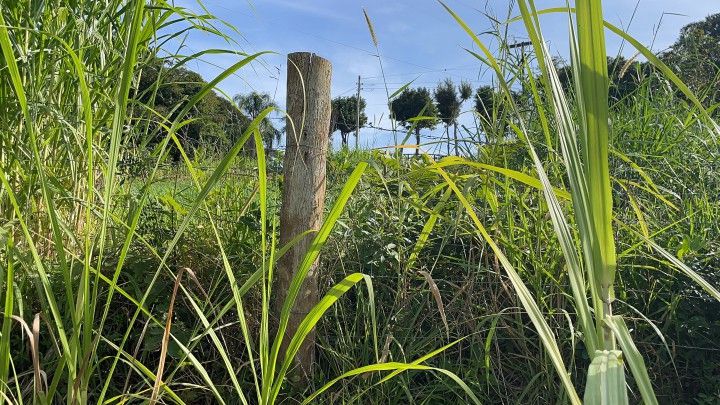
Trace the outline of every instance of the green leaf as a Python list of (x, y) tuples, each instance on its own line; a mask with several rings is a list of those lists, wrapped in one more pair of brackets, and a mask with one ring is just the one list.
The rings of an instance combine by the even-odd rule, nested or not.
[(467, 199), (454, 182), (444, 170), (438, 168), (437, 170), (456, 195), (475, 226), (479, 238), (484, 240), (488, 244), (506, 272), (522, 304), (534, 326), (573, 404), (579, 404), (580, 400), (576, 392), (566, 368), (555, 337), (531, 293), (502, 251), (492, 238), (480, 221)]
[(622, 354), (619, 350), (605, 351), (596, 350), (592, 362), (589, 368), (584, 398), (585, 405), (628, 405), (628, 398), (625, 383), (625, 377)]
[(605, 317), (605, 323), (611, 328), (619, 343), (625, 358), (629, 365), (644, 402), (647, 405), (653, 405), (658, 404), (647, 370), (645, 363), (640, 353), (634, 343), (625, 322), (621, 316)]
[[(273, 376), (281, 345), (289, 323), (290, 312), (300, 291), (301, 286), (311, 267), (318, 257), (320, 252), (342, 212), (368, 165), (367, 163), (361, 161), (351, 174), (337, 198), (335, 203), (309, 247), (299, 267), (293, 277), (280, 314), (279, 325), (276, 337), (271, 348), (268, 375)], [(277, 397), (282, 381), (282, 377), (273, 383), (272, 397)], [(281, 371), (277, 374), (282, 376), (289, 365), (284, 362), (280, 366)], [(267, 392), (262, 396), (267, 399), (271, 393)]]
[(388, 362), (360, 367), (344, 373), (330, 381), (302, 402), (303, 405), (310, 404), (318, 396), (330, 388), (339, 381), (346, 378), (370, 372), (395, 371), (421, 370), (424, 371), (435, 371), (443, 374), (451, 378), (454, 382), (459, 385), (475, 404), (480, 404), (481, 402), (465, 382), (462, 381), (456, 374), (444, 369), (421, 365), (396, 362)]
[(331, 288), (325, 296), (312, 308), (299, 325), (289, 344), (276, 379), (272, 399), (274, 400), (279, 393), (282, 384), (287, 371), (292, 364), (293, 359), (299, 350), (302, 343), (313, 329), (327, 310), (341, 297), (358, 282), (364, 279), (367, 285), (373, 285), (370, 277), (361, 273), (354, 273), (347, 276), (341, 281)]

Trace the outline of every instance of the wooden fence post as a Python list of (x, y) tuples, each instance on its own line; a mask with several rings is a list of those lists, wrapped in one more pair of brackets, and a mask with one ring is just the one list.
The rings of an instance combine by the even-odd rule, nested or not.
[[(318, 230), (322, 224), (326, 184), (326, 162), (331, 114), (331, 62), (307, 51), (288, 54), (287, 69), (287, 100), (286, 145), (283, 170), (282, 203), (280, 211), (280, 225), (279, 246), (285, 245), (299, 234), (310, 229)], [(278, 316), (286, 297), (292, 278), (307, 252), (314, 235), (304, 237), (278, 261), (275, 308)], [(302, 320), (318, 301), (317, 263), (314, 263), (305, 280), (293, 307), (281, 349), (283, 353)], [(315, 333), (314, 329), (304, 342), (295, 358), (296, 375), (306, 380), (311, 374), (315, 356)]]

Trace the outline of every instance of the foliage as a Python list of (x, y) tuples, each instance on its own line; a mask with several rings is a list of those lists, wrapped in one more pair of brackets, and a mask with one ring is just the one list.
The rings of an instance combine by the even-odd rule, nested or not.
[[(243, 111), (252, 120), (256, 119), (262, 112), (268, 108), (277, 108), (277, 105), (268, 94), (254, 91), (246, 95), (238, 94), (233, 97), (233, 100), (241, 111)], [(273, 142), (279, 142), (283, 133), (273, 125), (269, 117), (265, 117), (260, 124), (260, 134), (265, 146), (266, 151), (273, 151)]]
[[(274, 246), (282, 176), (261, 147), (251, 158), (240, 153), (251, 137), (259, 141), (272, 108), (258, 108), (236, 136), (213, 126), (228, 105), (212, 90), (219, 81), (261, 56), (218, 50), (239, 61), (208, 83), (185, 69), (185, 57), (158, 59), (159, 44), (196, 23), (207, 33), (222, 23), (160, 2), (108, 0), (78, 3), (75, 9), (53, 0), (39, 3), (3, 2), (0, 25), (0, 119), (0, 287), (5, 314), (0, 342), (0, 394), (14, 403), (269, 403), (303, 401), (346, 403), (568, 403), (579, 398), (572, 393), (584, 387), (587, 401), (609, 392), (632, 403), (716, 403), (720, 397), (720, 302), (717, 297), (720, 238), (720, 171), (716, 128), (683, 85), (659, 65), (606, 59), (601, 45), (587, 40), (590, 33), (602, 33), (600, 16), (580, 7), (574, 38), (578, 65), (555, 69), (529, 0), (519, 2), (538, 65), (503, 70), (513, 62), (490, 52), (457, 14), (451, 13), (496, 74), (494, 86), (480, 90), (479, 128), (468, 128), (465, 143), (477, 147), (477, 157), (407, 158), (379, 151), (345, 150), (328, 156), (328, 214), (300, 274), (318, 257), (320, 282), (327, 294), (292, 343), (296, 346), (311, 327), (318, 329), (318, 372), (308, 386), (293, 386), (286, 377), (290, 361), (276, 354), (283, 318), (269, 314), (274, 264), (288, 246)], [(410, 130), (439, 119), (428, 90), (412, 114), (394, 116)], [(206, 144), (222, 139), (226, 154), (219, 159)], [(462, 82), (456, 94), (461, 102), (472, 97), (472, 89)], [(613, 377), (614, 384), (602, 385), (601, 377)], [(616, 268), (607, 257), (615, 248)]]
[(447, 153), (450, 154), (450, 140), (449, 127), (453, 125), (454, 147), (454, 154), (459, 155), (458, 124), (458, 119), (464, 102), (472, 97), (473, 89), (469, 82), (464, 81), (456, 88), (452, 80), (448, 78), (437, 86), (434, 92), (434, 97), (438, 111), (438, 118), (445, 124), (445, 128), (447, 140)]
[[(492, 86), (487, 85), (478, 87), (474, 96), (474, 108), (479, 118), (480, 124), (487, 139), (503, 140), (507, 135), (508, 127), (508, 122), (510, 111), (506, 102), (503, 101), (503, 95)], [(518, 100), (519, 94), (511, 90), (511, 96), (514, 100)]]
[(455, 123), (460, 113), (461, 101), (455, 86), (451, 79), (447, 78), (437, 86), (434, 92), (434, 98), (437, 104), (438, 117), (445, 125), (447, 127)]
[(461, 103), (463, 103), (467, 100), (469, 100), (472, 96), (473, 91), (472, 87), (470, 83), (464, 80), (463, 80), (458, 87), (459, 95)]
[[(359, 281), (368, 286), (369, 308), (374, 308), (371, 279), (358, 271), (343, 277), (313, 309), (290, 340), (286, 356), (278, 354), (289, 314), (303, 279), (318, 256), (368, 164), (358, 163), (339, 193), (291, 285), (291, 291), (275, 326), (282, 332), (270, 335), (270, 300), (274, 263), (288, 248), (275, 245), (276, 210), (271, 211), (267, 166), (264, 148), (255, 149), (256, 160), (243, 163), (240, 153), (248, 141), (262, 144), (263, 124), (274, 108), (268, 107), (257, 113), (218, 160), (206, 162), (202, 146), (209, 142), (207, 122), (193, 129), (192, 125), (209, 119), (219, 122), (229, 105), (213, 93), (218, 83), (267, 53), (246, 54), (216, 48), (188, 57), (170, 54), (180, 62), (170, 67), (157, 59), (162, 45), (193, 29), (212, 32), (229, 41), (210, 14), (196, 14), (163, 1), (107, 0), (72, 4), (53, 0), (39, 3), (5, 2), (0, 10), (0, 43), (3, 67), (0, 71), (0, 141), (0, 262), (4, 315), (0, 345), (0, 403), (89, 403), (139, 402), (274, 404), (289, 391), (286, 377), (295, 350), (328, 310)], [(407, 362), (372, 364), (344, 371), (317, 389), (301, 390), (307, 401), (356, 372), (432, 371), (446, 376), (477, 402), (473, 392), (453, 372), (422, 364), (451, 345), (445, 345), (427, 355)], [(206, 52), (230, 55), (238, 60), (207, 83), (181, 66)], [(249, 180), (228, 191), (221, 187), (232, 169), (250, 168)], [(127, 155), (138, 155), (137, 162), (148, 167), (125, 170), (120, 162)], [(184, 175), (170, 190), (164, 175)], [(233, 221), (218, 222), (227, 213)], [(178, 162), (167, 159), (171, 149)], [(226, 128), (213, 128), (224, 136)]]
[[(400, 122), (408, 128), (412, 128), (421, 129), (426, 128), (430, 129), (434, 128), (437, 123), (438, 117), (438, 111), (433, 101), (427, 88), (422, 87), (415, 89), (406, 89), (399, 95), (391, 101), (391, 109), (394, 119)], [(414, 118), (420, 118), (415, 121)]]
[[(627, 59), (622, 56), (611, 57), (607, 56), (607, 68), (610, 81), (610, 85), (608, 95), (608, 102), (615, 103), (626, 98), (639, 89), (641, 85), (654, 74), (652, 64), (645, 62), (641, 62), (631, 59)], [(567, 65), (556, 59), (553, 63), (557, 71), (560, 83), (565, 91), (569, 92), (574, 83), (573, 70), (572, 66)]]
[[(155, 130), (141, 137), (137, 134), (139, 147), (157, 145), (166, 137), (167, 131), (161, 127), (162, 119), (173, 120), (191, 98), (207, 84), (199, 74), (180, 65), (172, 66), (170, 60), (154, 57), (148, 64), (141, 66), (137, 88), (133, 96), (141, 103), (153, 106), (156, 113), (155, 117), (151, 117)], [(178, 130), (178, 136), (187, 150), (192, 151), (201, 146), (213, 153), (225, 152), (239, 137), (251, 121), (236, 109), (228, 99), (219, 96), (213, 91), (193, 106), (186, 117), (194, 120)], [(174, 147), (172, 154), (175, 160), (180, 160), (179, 152)]]
[[(475, 55), (493, 69), (508, 106), (519, 119), (518, 123), (510, 123), (518, 137), (525, 141), (542, 185), (543, 194), (566, 264), (580, 332), (591, 359), (585, 390), (585, 401), (591, 403), (629, 403), (622, 361), (627, 361), (644, 403), (657, 403), (646, 365), (631, 336), (622, 316), (613, 314), (617, 268), (616, 240), (614, 232), (613, 191), (610, 178), (608, 145), (610, 138), (608, 96), (610, 80), (608, 73), (604, 39), (605, 22), (602, 18), (602, 5), (600, 1), (580, 2), (576, 8), (577, 26), (571, 26), (570, 38), (574, 86), (579, 114), (575, 120), (542, 35), (532, 0), (519, 2), (523, 22), (533, 44), (542, 75), (540, 86), (551, 99), (547, 108), (538, 106), (547, 140), (550, 118), (542, 116), (546, 110), (553, 115), (572, 197), (574, 220), (579, 238), (575, 239), (546, 171), (533, 146), (531, 133), (522, 119), (500, 64), (463, 20), (445, 5), (449, 12), (482, 52)], [(571, 403), (581, 403), (559, 350), (558, 341), (538, 308), (536, 300), (479, 219), (464, 195), (454, 184), (448, 175), (441, 173), (446, 182), (452, 187), (472, 219), (479, 234), (490, 246), (499, 259), (535, 328)], [(700, 110), (710, 127), (707, 137), (714, 139), (718, 128), (685, 85), (658, 59), (632, 38), (611, 26), (616, 32), (629, 41), (676, 85)], [(695, 272), (651, 240), (645, 227), (642, 241), (666, 259), (714, 298), (720, 300), (720, 293)], [(536, 104), (543, 100), (533, 79), (529, 84)]]
[(662, 55), (663, 60), (674, 69), (688, 86), (702, 98), (706, 98), (711, 104), (720, 101), (720, 90), (717, 85), (720, 81), (720, 13), (708, 16), (705, 20), (692, 23), (687, 25), (681, 29), (679, 37), (669, 50)]
[(476, 91), (474, 96), (475, 110), (485, 122), (493, 122), (493, 113), (496, 109), (498, 105), (503, 105), (498, 99), (499, 97), (492, 86), (480, 86)]
[[(347, 149), (348, 143), (348, 134), (357, 131), (355, 130), (361, 128), (367, 123), (368, 119), (365, 113), (366, 103), (365, 99), (360, 97), (359, 106), (356, 96), (338, 97), (332, 100), (332, 114), (333, 118), (331, 123), (330, 134), (336, 131), (340, 131), (342, 142), (342, 147)], [(358, 117), (358, 109), (360, 114)]]
[[(444, 123), (447, 140), (448, 150), (449, 155), (450, 143), (449, 128), (452, 124), (456, 129), (457, 121), (461, 108), (461, 101), (459, 97), (455, 86), (451, 79), (448, 78), (437, 86), (434, 92), (434, 98), (437, 106), (438, 114), (438, 118)], [(457, 142), (457, 131), (455, 131), (455, 154), (457, 154), (458, 147)]]
[(424, 87), (419, 88), (407, 88), (400, 93), (397, 97), (390, 101), (390, 111), (393, 118), (399, 122), (409, 130), (414, 130), (416, 137), (416, 156), (419, 152), (420, 142), (420, 129), (434, 129), (438, 122), (438, 111), (428, 89)]

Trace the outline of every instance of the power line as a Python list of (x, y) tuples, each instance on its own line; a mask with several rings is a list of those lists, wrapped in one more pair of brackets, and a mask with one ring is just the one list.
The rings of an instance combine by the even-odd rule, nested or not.
[(353, 86), (344, 91), (335, 95), (335, 97), (343, 96), (344, 95), (350, 93), (350, 92), (355, 90), (355, 86)]
[[(388, 82), (386, 83), (368, 84), (368, 89), (384, 89), (383, 84), (391, 85), (404, 85), (409, 82)], [(429, 85), (438, 84), (440, 81), (433, 81), (427, 80), (429, 81), (412, 81), (412, 85), (424, 84)], [(483, 80), (464, 80), (465, 82), (474, 83), (486, 83), (489, 81)]]
[[(362, 52), (374, 57), (381, 57), (376, 53), (364, 48), (321, 36), (293, 27), (286, 27), (284, 27), (301, 34), (305, 35), (331, 43), (342, 46)], [(388, 56), (382, 56), (383, 58), (429, 70), (433, 70), (433, 68), (427, 67), (410, 61)], [(241, 11), (234, 10), (230, 10), (226, 7), (220, 6), (220, 8), (249, 16), (249, 14)], [(264, 17), (263, 19), (270, 21), (280, 21), (280, 18), (270, 18)]]
[[(387, 55), (380, 55), (370, 50), (354, 45), (333, 39), (328, 38), (299, 29), (295, 27), (285, 26), (285, 28), (304, 35), (308, 36), (330, 43), (359, 51), (373, 57), (381, 58), (420, 68), (425, 71), (413, 73), (391, 74), (386, 76), (414, 75), (417, 74), (444, 72), (455, 70), (474, 70), (479, 68), (469, 65), (465, 65), (457, 67), (444, 68), (430, 67), (421, 64)], [(219, 4), (215, 3), (212, 7), (216, 6), (230, 12), (241, 14), (250, 17), (260, 17), (260, 20), (271, 21), (282, 21), (278, 18), (261, 17), (257, 15), (254, 16), (246, 12), (230, 9)], [(367, 76), (368, 79), (373, 78), (379, 78), (383, 76)]]
[[(482, 69), (481, 65), (473, 64), (475, 65), (460, 66), (458, 67), (440, 68), (418, 72), (397, 73), (393, 74), (389, 74), (385, 75), (386, 77), (397, 76), (411, 76), (424, 74), (429, 73), (440, 73), (450, 71), (478, 70)], [(365, 79), (382, 79), (382, 76), (364, 76)]]

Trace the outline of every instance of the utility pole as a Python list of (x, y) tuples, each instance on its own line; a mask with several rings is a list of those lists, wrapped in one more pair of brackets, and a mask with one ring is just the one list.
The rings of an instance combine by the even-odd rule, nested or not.
[(521, 52), (520, 65), (524, 64), (525, 60), (525, 47), (527, 46), (531, 46), (533, 42), (527, 41), (523, 41), (519, 42), (516, 42), (512, 44), (508, 44), (508, 50), (516, 48), (521, 48)]
[[(279, 246), (285, 246), (307, 230), (317, 230), (322, 226), (326, 185), (326, 161), (329, 139), (328, 135), (331, 117), (331, 62), (310, 52), (297, 52), (288, 54), (287, 73), (287, 99), (286, 148), (283, 167), (284, 176), (280, 214)], [(290, 342), (304, 318), (318, 302), (318, 287), (317, 262), (313, 263), (302, 284), (294, 302), (285, 303), (292, 281), (311, 245), (314, 235), (305, 235), (278, 260), (275, 309), (277, 318), (282, 316), (284, 304), (290, 306), (287, 328), (282, 339), (280, 359), (284, 356)], [(315, 361), (315, 333), (313, 329), (301, 344), (293, 361), (297, 373), (293, 379), (300, 381), (312, 381), (312, 367)]]
[(362, 76), (358, 75), (357, 87), (356, 104), (356, 119), (355, 142), (355, 149), (358, 150), (358, 144), (360, 125), (360, 99), (361, 81), (361, 77)]

